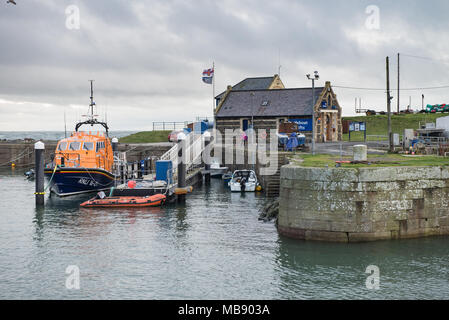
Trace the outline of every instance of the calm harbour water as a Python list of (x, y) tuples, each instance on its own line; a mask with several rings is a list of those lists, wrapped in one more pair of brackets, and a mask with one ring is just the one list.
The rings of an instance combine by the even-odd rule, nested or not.
[[(218, 181), (213, 181), (212, 187), (199, 187), (189, 196), (184, 206), (170, 205), (162, 208), (102, 210), (79, 209), (79, 203), (90, 196), (67, 199), (47, 198), (45, 209), (36, 211), (34, 203), (34, 182), (26, 181), (21, 170), (0, 170), (0, 299), (447, 299), (449, 295), (449, 238), (434, 238), (361, 244), (308, 243), (279, 237), (274, 223), (258, 222), (258, 212), (266, 200), (263, 196), (232, 194)], [(368, 265), (377, 265), (380, 269), (380, 291), (368, 290), (365, 285), (366, 277), (365, 270)], [(66, 267), (76, 264), (80, 270), (80, 290), (66, 290)]]

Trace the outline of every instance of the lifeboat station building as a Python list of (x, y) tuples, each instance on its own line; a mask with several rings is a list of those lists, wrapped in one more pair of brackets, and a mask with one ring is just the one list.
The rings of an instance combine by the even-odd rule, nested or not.
[[(342, 110), (330, 82), (326, 82), (324, 87), (315, 87), (315, 104), (312, 108), (312, 88), (285, 88), (279, 76), (275, 75), (272, 77), (248, 78), (233, 86), (228, 86), (227, 90), (216, 97), (215, 121), (217, 130), (224, 134), (227, 129), (233, 130), (238, 129), (245, 131), (253, 125), (254, 130), (264, 129), (268, 131), (274, 129), (279, 131), (279, 127), (282, 123), (291, 122), (297, 122), (299, 131), (311, 140), (314, 124), (317, 142), (334, 142), (342, 140)], [(315, 124), (313, 121), (312, 112), (315, 112)]]

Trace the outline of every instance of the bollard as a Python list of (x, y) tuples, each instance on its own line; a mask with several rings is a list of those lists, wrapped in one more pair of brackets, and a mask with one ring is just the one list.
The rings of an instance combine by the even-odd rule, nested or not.
[(211, 171), (211, 166), (210, 151), (208, 147), (210, 143), (211, 139), (211, 135), (209, 131), (206, 131), (204, 134), (205, 144), (205, 148), (202, 152), (206, 152), (206, 157), (203, 158), (205, 162), (205, 172), (206, 170), (205, 179), (205, 183), (207, 186), (210, 185), (211, 181), (211, 174), (210, 169)]
[(44, 206), (44, 197), (45, 193), (44, 192), (44, 158), (45, 146), (43, 142), (39, 141), (34, 145), (35, 151), (35, 196), (36, 206)]
[(353, 148), (353, 152), (354, 156), (353, 160), (357, 162), (363, 161), (367, 161), (367, 146), (365, 145), (355, 145)]
[(118, 139), (114, 137), (111, 141), (112, 141), (112, 149), (114, 153), (118, 152)]
[[(178, 183), (177, 187), (180, 188), (185, 188), (186, 186), (186, 166), (185, 159), (186, 157), (184, 153), (185, 153), (185, 140), (183, 139), (179, 142), (178, 147), (178, 169), (177, 167), (178, 175)], [(185, 202), (185, 194), (178, 194), (177, 196), (178, 202), (183, 203)]]

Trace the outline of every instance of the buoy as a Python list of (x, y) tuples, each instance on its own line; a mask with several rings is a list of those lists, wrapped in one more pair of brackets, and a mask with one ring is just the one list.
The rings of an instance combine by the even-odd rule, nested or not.
[(132, 180), (128, 182), (128, 186), (130, 189), (134, 189), (136, 186), (136, 181)]
[(262, 192), (262, 186), (258, 185), (256, 188), (256, 191), (260, 192), (261, 190)]

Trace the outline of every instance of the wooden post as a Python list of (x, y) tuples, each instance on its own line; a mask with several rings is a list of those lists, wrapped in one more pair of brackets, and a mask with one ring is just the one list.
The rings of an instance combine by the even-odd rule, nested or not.
[(39, 141), (34, 145), (35, 151), (35, 196), (36, 206), (44, 206), (44, 168), (44, 160), (45, 146), (43, 142)]
[(397, 57), (398, 70), (397, 81), (397, 109), (398, 115), (400, 112), (400, 55), (398, 52)]
[(386, 57), (386, 75), (387, 95), (387, 102), (388, 122), (388, 129), (389, 143), (389, 147), (390, 153), (394, 151), (393, 143), (393, 139), (391, 125), (391, 99), (390, 88), (389, 67), (389, 57)]
[(210, 173), (211, 168), (210, 163), (211, 165), (210, 152), (210, 151), (208, 147), (210, 143), (211, 139), (211, 135), (208, 130), (204, 134), (205, 144), (205, 148), (202, 152), (206, 152), (206, 157), (204, 157), (205, 161), (205, 172), (206, 170), (205, 179), (205, 183), (206, 185), (210, 185), (211, 181), (211, 171)]
[[(186, 149), (186, 142), (185, 140), (181, 140), (178, 144), (178, 169), (177, 167), (178, 175), (178, 188), (185, 188), (186, 186), (186, 165), (185, 161), (186, 157), (184, 153), (185, 153)], [(184, 203), (185, 201), (185, 194), (177, 194), (177, 199), (179, 203)]]

